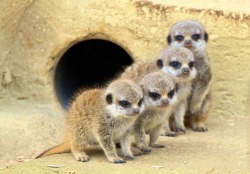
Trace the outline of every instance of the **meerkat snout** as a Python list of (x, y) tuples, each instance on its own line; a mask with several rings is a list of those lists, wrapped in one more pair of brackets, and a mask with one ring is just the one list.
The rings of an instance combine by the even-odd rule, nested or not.
[(165, 107), (169, 105), (169, 100), (167, 99), (162, 99), (161, 103), (162, 101), (162, 106)]
[(139, 108), (134, 108), (133, 110), (135, 114), (139, 114), (140, 113)]
[(191, 70), (187, 67), (183, 67), (182, 69), (182, 73), (186, 75), (189, 75), (190, 71)]
[(192, 41), (189, 39), (184, 41), (184, 46), (187, 48), (191, 48), (192, 46)]

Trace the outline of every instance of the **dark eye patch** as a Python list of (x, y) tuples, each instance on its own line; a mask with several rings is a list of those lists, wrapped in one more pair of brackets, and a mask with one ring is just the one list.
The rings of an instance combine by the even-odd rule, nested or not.
[(161, 96), (161, 95), (155, 92), (149, 92), (149, 96), (154, 100), (156, 100), (160, 98)]
[(185, 36), (180, 35), (176, 35), (175, 38), (175, 40), (180, 42), (183, 41), (184, 37)]
[(187, 65), (189, 65), (189, 68), (193, 68), (194, 66), (194, 62), (191, 62)]
[(175, 89), (171, 90), (168, 94), (168, 97), (172, 99), (175, 93)]
[(176, 69), (181, 67), (181, 63), (177, 61), (172, 61), (171, 63), (170, 61), (170, 66), (171, 66)]
[(131, 104), (127, 101), (119, 101), (119, 105), (123, 107), (123, 108), (127, 108), (131, 106)]
[(192, 34), (192, 39), (196, 41), (201, 38), (201, 35), (199, 34), (194, 34), (193, 36)]
[(143, 102), (143, 97), (138, 103), (139, 108), (141, 106)]

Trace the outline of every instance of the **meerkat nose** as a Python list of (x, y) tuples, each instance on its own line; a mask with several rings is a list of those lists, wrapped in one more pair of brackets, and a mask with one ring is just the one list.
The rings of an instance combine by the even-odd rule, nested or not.
[(134, 108), (134, 113), (138, 114), (139, 112), (139, 108)]
[(188, 48), (192, 47), (192, 43), (191, 40), (185, 40), (184, 42), (184, 46)]
[(163, 99), (162, 101), (162, 105), (165, 106), (169, 105), (169, 100), (167, 99)]
[(190, 72), (189, 68), (185, 67), (183, 69), (182, 67), (182, 72), (185, 74), (189, 74)]

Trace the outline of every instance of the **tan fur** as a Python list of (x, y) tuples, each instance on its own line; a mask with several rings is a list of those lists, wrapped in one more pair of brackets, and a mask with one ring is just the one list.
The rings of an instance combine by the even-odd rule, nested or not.
[[(124, 156), (130, 159), (134, 159), (130, 149), (130, 129), (136, 118), (136, 115), (144, 109), (144, 104), (140, 105), (139, 102), (143, 98), (143, 94), (141, 88), (133, 82), (129, 80), (115, 80), (105, 89), (92, 89), (82, 92), (80, 92), (72, 103), (68, 111), (67, 124), (68, 128), (67, 131), (68, 135), (64, 142), (60, 145), (50, 149), (38, 156), (39, 157), (45, 156), (53, 154), (67, 152), (69, 149), (77, 160), (84, 162), (89, 160), (89, 156), (84, 152), (88, 145), (97, 144), (97, 143), (101, 146), (109, 161), (115, 163), (124, 163), (125, 161), (117, 155), (115, 148), (115, 143), (120, 143), (122, 151)], [(125, 108), (120, 105), (120, 101), (126, 101), (130, 103), (130, 106)], [(110, 96), (112, 96), (112, 100), (110, 100)]]
[[(168, 97), (168, 95), (171, 91), (175, 93), (175, 89), (176, 85), (174, 77), (167, 73), (162, 72), (160, 67), (157, 64), (157, 60), (151, 61), (146, 62), (146, 61), (137, 62), (125, 70), (125, 71), (121, 76), (121, 78), (128, 78), (135, 81), (135, 82), (140, 83), (143, 89), (144, 95), (144, 100), (146, 108), (145, 111), (140, 114), (139, 115), (136, 120), (133, 127), (133, 132), (135, 136), (136, 144), (139, 149), (145, 153), (150, 152), (152, 147), (159, 148), (164, 146), (155, 144), (162, 128), (172, 111), (172, 106), (176, 101), (176, 97), (174, 94), (173, 98)], [(161, 96), (156, 100), (154, 100), (150, 97), (149, 92), (156, 92)], [(146, 142), (146, 134), (149, 134), (150, 138), (149, 143)], [(167, 101), (168, 105), (163, 103)]]
[(122, 73), (120, 78), (123, 79), (129, 79), (134, 81), (138, 83), (139, 83), (142, 78), (147, 74), (151, 72), (159, 71), (160, 69), (158, 68), (155, 60), (151, 61), (139, 61), (133, 64), (124, 70), (126, 71)]
[[(133, 126), (133, 133), (134, 133), (137, 146), (141, 151), (146, 152), (150, 152), (152, 147), (156, 148), (160, 148), (165, 146), (155, 144), (160, 134), (161, 129), (170, 115), (172, 111), (172, 107), (176, 102), (175, 90), (176, 84), (173, 76), (164, 73), (160, 71), (157, 72), (149, 73), (142, 78), (141, 83), (143, 89), (144, 95), (144, 100), (146, 108), (141, 114), (139, 114)], [(150, 94), (152, 92), (159, 94), (158, 99), (154, 99)], [(150, 139), (147, 145), (146, 138), (146, 134), (149, 134)], [(172, 96), (170, 96), (170, 92), (174, 92)]]
[[(178, 135), (175, 132), (181, 132), (185, 132), (184, 119), (184, 117), (188, 107), (187, 101), (189, 94), (190, 96), (191, 90), (192, 80), (196, 77), (197, 71), (195, 67), (194, 68), (195, 63), (193, 54), (189, 49), (181, 47), (171, 47), (173, 48), (164, 49), (157, 60), (162, 62), (162, 70), (166, 73), (168, 73), (174, 76), (178, 84), (177, 98), (178, 102), (173, 106), (173, 111), (172, 115), (170, 119), (170, 128), (169, 128), (168, 122), (164, 127), (164, 130), (161, 135), (174, 136)], [(174, 132), (173, 132), (169, 129), (173, 130)]]
[[(205, 122), (207, 119), (211, 101), (211, 87), (212, 75), (211, 66), (207, 55), (206, 48), (206, 44), (208, 37), (204, 27), (196, 21), (190, 20), (181, 21), (173, 25), (170, 31), (168, 38), (168, 42), (171, 46), (186, 47), (190, 49), (193, 52), (196, 64), (195, 64), (198, 74), (196, 78), (192, 84), (192, 92), (190, 96), (189, 103), (189, 110), (188, 110), (186, 120), (193, 130), (198, 131), (207, 131), (207, 128), (205, 126)], [(177, 40), (179, 36), (183, 36), (182, 40), (179, 41)], [(198, 40), (194, 38), (195, 34), (197, 37), (197, 33), (199, 36)]]

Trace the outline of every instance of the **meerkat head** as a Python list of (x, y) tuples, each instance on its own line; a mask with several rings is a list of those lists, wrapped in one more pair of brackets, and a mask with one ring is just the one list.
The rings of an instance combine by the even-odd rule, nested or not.
[(167, 41), (170, 46), (178, 46), (185, 47), (193, 51), (195, 51), (204, 52), (204, 51), (206, 47), (206, 43), (208, 40), (208, 34), (207, 34), (203, 25), (196, 21), (192, 20), (183, 20), (185, 21), (181, 21), (173, 25), (170, 30), (169, 34), (167, 38)]
[(175, 103), (177, 99), (175, 94), (176, 92), (176, 83), (174, 77), (169, 74), (165, 74), (164, 72), (160, 71), (156, 72), (150, 73), (144, 76), (141, 81), (140, 84), (143, 90), (144, 96), (144, 102), (146, 107), (151, 107), (164, 108), (171, 105)]
[(109, 85), (106, 90), (105, 95), (105, 100), (107, 108), (113, 117), (114, 116), (118, 116), (122, 115), (129, 116), (133, 116), (137, 115), (143, 111), (145, 107), (143, 101), (143, 92), (139, 85), (138, 85), (134, 82), (130, 80), (122, 79), (124, 80), (116, 80), (109, 84)]
[(160, 54), (156, 62), (159, 69), (161, 69), (164, 73), (168, 73), (175, 77), (177, 81), (189, 81), (195, 78), (197, 73), (197, 71), (195, 67), (195, 62), (193, 54), (190, 50), (184, 47), (170, 47), (165, 49), (160, 53)]

